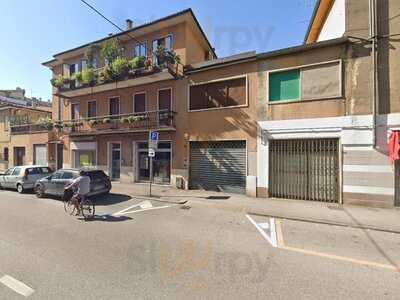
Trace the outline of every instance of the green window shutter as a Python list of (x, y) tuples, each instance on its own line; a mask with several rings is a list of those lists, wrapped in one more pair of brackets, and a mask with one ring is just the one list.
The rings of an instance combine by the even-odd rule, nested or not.
[(300, 70), (291, 70), (287, 71), (279, 72), (269, 74), (269, 101), (271, 102), (275, 101), (288, 100), (296, 100), (300, 99)]

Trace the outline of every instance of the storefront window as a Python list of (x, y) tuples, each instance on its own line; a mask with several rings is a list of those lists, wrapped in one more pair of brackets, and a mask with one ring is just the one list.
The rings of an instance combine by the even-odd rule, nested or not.
[[(159, 184), (170, 184), (171, 166), (171, 142), (159, 142), (153, 162), (153, 167), (154, 183)], [(148, 156), (148, 142), (138, 143), (138, 180), (144, 182), (149, 181), (150, 171), (150, 159)]]

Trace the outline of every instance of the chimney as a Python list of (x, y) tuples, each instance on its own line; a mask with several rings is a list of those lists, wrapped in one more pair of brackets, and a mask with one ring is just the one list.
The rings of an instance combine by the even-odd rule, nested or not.
[(129, 30), (133, 28), (133, 21), (131, 19), (127, 19), (126, 22), (126, 30)]

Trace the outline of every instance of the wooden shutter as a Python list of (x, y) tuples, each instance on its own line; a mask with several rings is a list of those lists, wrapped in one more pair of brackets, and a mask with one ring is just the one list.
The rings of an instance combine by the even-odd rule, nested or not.
[(294, 100), (300, 100), (300, 70), (298, 69), (296, 70), (292, 70), (280, 72), (272, 73), (269, 74), (269, 101)]
[(158, 105), (159, 110), (170, 110), (171, 108), (172, 96), (171, 92), (173, 91), (170, 89), (166, 89), (164, 90), (160, 90), (159, 93)]
[(140, 93), (142, 94), (138, 94), (134, 95), (134, 111), (135, 113), (140, 112), (145, 112), (146, 110), (146, 106), (145, 102), (146, 98), (146, 94), (144, 93)]

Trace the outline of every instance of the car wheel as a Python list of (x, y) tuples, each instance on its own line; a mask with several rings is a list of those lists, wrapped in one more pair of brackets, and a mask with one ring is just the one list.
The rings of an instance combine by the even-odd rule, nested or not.
[(43, 198), (45, 194), (44, 191), (44, 189), (42, 185), (37, 185), (34, 190), (37, 198)]
[(17, 187), (17, 192), (21, 194), (25, 193), (24, 192), (24, 189), (22, 185), (23, 184), (18, 184)]

